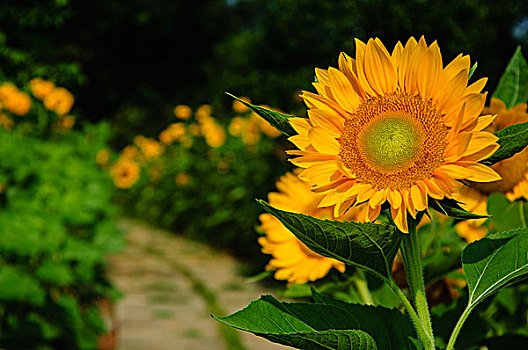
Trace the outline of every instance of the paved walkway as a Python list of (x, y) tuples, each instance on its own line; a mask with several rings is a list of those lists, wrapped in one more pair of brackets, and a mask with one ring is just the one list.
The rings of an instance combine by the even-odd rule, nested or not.
[[(116, 315), (118, 327), (118, 350), (188, 350), (229, 349), (266, 350), (289, 349), (248, 333), (220, 327), (219, 323), (210, 317), (211, 313), (218, 314), (220, 309), (229, 314), (244, 307), (251, 301), (263, 294), (276, 294), (256, 283), (248, 283), (236, 273), (237, 263), (232, 257), (214, 251), (203, 245), (135, 221), (121, 220), (120, 226), (126, 233), (127, 247), (123, 252), (110, 258), (110, 278), (124, 294), (116, 306)], [(226, 341), (226, 337), (232, 340)]]

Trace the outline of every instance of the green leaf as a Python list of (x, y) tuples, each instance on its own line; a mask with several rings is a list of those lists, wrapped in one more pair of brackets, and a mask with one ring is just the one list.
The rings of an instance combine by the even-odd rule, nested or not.
[[(303, 349), (402, 349), (413, 349), (415, 344), (414, 330), (408, 319), (398, 311), (378, 307), (349, 304), (319, 295), (318, 296), (324, 303), (282, 303), (268, 295), (250, 303), (246, 308), (226, 317), (216, 317), (214, 318), (227, 325), (250, 332), (275, 342)], [(384, 327), (378, 322), (384, 322)]]
[(0, 300), (9, 302), (16, 301), (40, 306), (44, 304), (45, 294), (38, 281), (22, 269), (14, 266), (5, 266), (0, 269)]
[(226, 94), (242, 103), (254, 112), (267, 121), (274, 127), (288, 137), (293, 136), (298, 134), (291, 125), (287, 119), (295, 116), (282, 113), (270, 110), (263, 107), (257, 106), (247, 102), (231, 94), (226, 92)]
[(74, 279), (71, 269), (68, 265), (62, 264), (56, 264), (49, 261), (46, 261), (38, 268), (37, 273), (38, 278), (46, 282), (54, 284), (58, 286), (64, 286), (70, 284)]
[(468, 80), (472, 77), (477, 68), (478, 64), (478, 62), (475, 62), (473, 66), (470, 68), (468, 76)]
[(415, 337), (415, 329), (408, 317), (395, 309), (391, 309), (378, 306), (376, 307), (372, 306), (349, 303), (320, 294), (316, 290), (312, 288), (312, 295), (315, 302), (321, 304), (334, 306), (340, 309), (342, 314), (346, 317), (353, 319), (360, 325), (360, 329), (371, 335), (380, 349), (411, 349), (413, 344), (418, 341)]
[(441, 200), (436, 200), (431, 198), (429, 201), (429, 206), (440, 213), (453, 218), (461, 220), (477, 219), (484, 218), (488, 218), (488, 216), (484, 216), (471, 213), (462, 208), (456, 200), (448, 198), (445, 198)]
[(528, 204), (523, 201), (510, 202), (502, 193), (494, 193), (489, 196), (487, 207), (488, 212), (492, 217), (493, 227), (498, 231), (505, 231), (517, 228), (527, 227), (528, 209)]
[(480, 162), (486, 165), (492, 165), (498, 162), (511, 157), (525, 148), (528, 144), (528, 122), (523, 122), (525, 123), (516, 124), (509, 126), (493, 134), (499, 138), (497, 142), (501, 147), (490, 157)]
[(492, 96), (500, 99), (505, 103), (507, 108), (509, 109), (520, 103), (525, 103), (528, 99), (528, 65), (521, 52), (521, 46), (518, 46), (504, 73), (503, 74), (495, 91)]
[(402, 234), (391, 225), (383, 224), (348, 222), (318, 219), (310, 216), (283, 211), (272, 207), (264, 201), (258, 200), (259, 204), (267, 211), (278, 219), (301, 241), (312, 250), (321, 255), (339, 260), (347, 264), (361, 268), (385, 280), (391, 278), (393, 261), (400, 245)]
[(528, 229), (523, 228), (499, 233), (491, 234), (482, 239), (469, 244), (462, 253), (462, 263), (464, 271), (467, 277), (469, 292), (468, 306), (470, 310), (487, 297), (494, 293), (500, 288), (510, 283), (514, 280), (522, 277), (528, 274)]

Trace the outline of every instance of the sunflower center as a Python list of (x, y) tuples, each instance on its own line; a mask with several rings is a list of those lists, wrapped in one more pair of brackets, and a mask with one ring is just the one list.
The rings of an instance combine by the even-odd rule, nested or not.
[(416, 158), (419, 152), (422, 141), (422, 133), (418, 124), (402, 112), (390, 112), (376, 118), (366, 126), (364, 131), (358, 135), (360, 148), (366, 157), (374, 166), (387, 171), (403, 168)]
[(343, 164), (354, 173), (359, 181), (372, 184), (376, 188), (381, 189), (385, 188), (398, 189), (411, 187), (415, 182), (432, 176), (433, 171), (442, 163), (446, 146), (447, 129), (442, 116), (437, 111), (431, 101), (423, 100), (420, 95), (413, 95), (405, 93), (396, 92), (367, 100), (358, 107), (355, 115), (346, 121), (343, 135), (339, 138), (340, 146), (340, 151), (339, 155)]

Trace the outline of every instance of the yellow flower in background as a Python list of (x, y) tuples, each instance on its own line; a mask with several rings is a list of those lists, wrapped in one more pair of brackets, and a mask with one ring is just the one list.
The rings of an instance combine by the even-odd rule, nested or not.
[(171, 131), (165, 130), (163, 130), (158, 136), (159, 139), (162, 143), (167, 145), (172, 143), (174, 141), (170, 132)]
[[(487, 210), (487, 202), (490, 194), (495, 193), (503, 193), (510, 202), (520, 199), (528, 200), (528, 150), (527, 148), (510, 158), (490, 166), (502, 176), (501, 180), (485, 183), (468, 182), (468, 186), (463, 186), (454, 198), (464, 204), (460, 205), (465, 209), (473, 213), (481, 215), (488, 215)], [(486, 130), (492, 132), (498, 131), (512, 125), (528, 121), (527, 104), (525, 103), (519, 104), (508, 110), (504, 103), (500, 99), (492, 98), (489, 107), (484, 108), (483, 114), (497, 114), (493, 123), (488, 126)], [(469, 242), (482, 238), (487, 234), (487, 228), (482, 226), (486, 219), (479, 219), (466, 221), (456, 224), (456, 231)]]
[(44, 105), (47, 109), (55, 112), (59, 115), (65, 115), (69, 113), (74, 103), (74, 98), (72, 94), (65, 88), (59, 87), (60, 88), (55, 88), (43, 99)]
[(180, 119), (186, 120), (190, 118), (192, 114), (192, 110), (189, 106), (185, 105), (179, 105), (174, 108), (173, 112), (176, 117)]
[(221, 147), (225, 143), (226, 137), (226, 133), (222, 126), (216, 124), (212, 124), (207, 126), (207, 127), (203, 129), (202, 128), (206, 143), (211, 147), (216, 148)]
[(100, 149), (96, 154), (96, 162), (99, 166), (103, 168), (107, 166), (108, 165), (110, 161), (110, 157), (111, 153), (109, 149)]
[[(241, 114), (245, 113), (249, 111), (249, 108), (241, 102), (237, 100), (234, 100), (232, 106), (233, 110), (237, 113)], [(251, 102), (250, 98), (246, 97), (240, 97), (240, 99), (246, 102), (251, 103)]]
[(339, 68), (316, 69), (317, 81), (314, 85), (318, 93), (303, 92), (302, 96), (308, 108), (308, 118), (289, 118), (298, 135), (289, 138), (300, 150), (289, 151), (288, 154), (299, 156), (290, 161), (304, 169), (299, 178), (309, 182), (312, 187), (325, 195), (320, 203), (321, 207), (334, 206), (334, 215), (339, 216), (356, 203), (368, 203), (368, 221), (373, 221), (378, 217), (383, 203), (389, 202), (392, 217), (400, 231), (408, 232), (407, 212), (414, 218), (419, 211), (428, 209), (428, 196), (435, 199), (450, 198), (460, 189), (459, 179), (477, 182), (489, 182), (499, 180), (500, 176), (492, 169), (478, 162), (493, 154), (498, 148), (497, 137), (484, 130), (493, 120), (495, 116), (480, 116), (487, 95), (481, 92), (487, 80), (482, 78), (468, 87), (469, 57), (460, 55), (444, 68), (439, 48), (436, 42), (428, 46), (423, 37), (418, 42), (411, 37), (404, 47), (399, 41), (391, 55), (379, 39), (370, 39), (367, 44), (356, 39), (356, 59), (342, 53), (339, 58)]
[(127, 159), (119, 159), (112, 167), (110, 170), (110, 173), (116, 187), (124, 189), (132, 187), (139, 179), (140, 171), (139, 165), (135, 162)]
[(18, 91), (11, 94), (6, 98), (1, 100), (1, 102), (5, 109), (16, 115), (21, 116), (26, 115), (29, 111), (31, 107), (31, 98), (25, 93)]
[(9, 82), (0, 84), (0, 105), (5, 109), (14, 114), (19, 116), (23, 116), (27, 114), (31, 107), (31, 98), (26, 93), (22, 92), (13, 84)]
[(186, 173), (179, 173), (175, 178), (175, 182), (178, 186), (183, 187), (187, 186), (190, 181), (190, 176)]
[(126, 159), (131, 161), (135, 161), (140, 159), (140, 154), (139, 150), (136, 146), (132, 145), (128, 145), (121, 151), (120, 158), (122, 159)]
[(149, 178), (151, 182), (155, 183), (159, 183), (159, 182), (162, 178), (163, 173), (160, 167), (158, 166), (153, 166), (149, 171)]
[(164, 151), (163, 145), (162, 145), (153, 139), (143, 137), (138, 139), (138, 144), (135, 139), (134, 143), (137, 145), (147, 161), (149, 161), (158, 158)]
[(12, 83), (8, 82), (7, 82), (0, 84), (0, 101), (3, 101), (10, 97), (10, 96), (19, 92), (18, 88)]
[(6, 130), (12, 130), (14, 127), (14, 120), (4, 113), (0, 112), (0, 126)]
[(186, 129), (184, 124), (182, 123), (173, 123), (167, 129), (171, 135), (172, 139), (176, 141), (181, 141), (186, 134)]
[(56, 131), (62, 132), (66, 132), (70, 131), (73, 127), (75, 123), (75, 117), (68, 115), (62, 116), (60, 115), (54, 123), (52, 128)]
[[(319, 279), (324, 277), (329, 273), (330, 269), (334, 268), (341, 272), (345, 272), (345, 264), (339, 261), (322, 256), (310, 250), (287, 229), (280, 221), (270, 214), (260, 214), (261, 225), (259, 229), (266, 234), (258, 239), (263, 253), (271, 254), (273, 258), (269, 261), (266, 270), (275, 270), (275, 278), (279, 280), (286, 280), (290, 283), (296, 283), (300, 284)], [(332, 208), (320, 208), (319, 205), (324, 196), (311, 191), (309, 184), (301, 180), (292, 173), (288, 173), (279, 179), (276, 185), (279, 192), (268, 193), (269, 204), (281, 210), (309, 215), (322, 219), (334, 219)], [(341, 221), (354, 219), (359, 222), (365, 214), (364, 205), (351, 209), (344, 215), (336, 219)]]
[(235, 137), (240, 137), (243, 131), (246, 119), (242, 117), (238, 116), (232, 118), (230, 123), (228, 127), (228, 130), (229, 134)]
[(135, 135), (133, 139), (133, 144), (140, 148), (141, 148), (143, 144), (147, 139), (145, 136), (141, 135)]
[(44, 80), (40, 78), (35, 78), (30, 81), (29, 84), (31, 92), (37, 99), (43, 100), (54, 90), (55, 86), (53, 82)]
[(241, 135), (243, 143), (248, 146), (252, 146), (256, 145), (259, 141), (261, 137), (260, 130), (259, 125), (260, 127), (260, 117), (254, 114), (252, 114), (249, 119), (246, 119), (243, 130)]
[(187, 128), (190, 135), (195, 136), (201, 135), (200, 134), (200, 127), (195, 123), (190, 123)]
[(209, 105), (203, 104), (205, 105), (201, 105), (196, 111), (195, 114), (195, 118), (198, 122), (202, 123), (207, 122), (211, 117), (212, 109), (213, 108)]

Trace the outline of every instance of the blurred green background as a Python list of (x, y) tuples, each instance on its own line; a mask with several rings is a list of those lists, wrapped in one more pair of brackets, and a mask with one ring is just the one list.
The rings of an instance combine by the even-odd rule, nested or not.
[(147, 134), (157, 132), (170, 120), (172, 108), (180, 102), (195, 106), (201, 103), (213, 103), (219, 119), (232, 102), (222, 93), (226, 91), (251, 97), (254, 101), (293, 111), (301, 107), (293, 95), (300, 89), (309, 89), (314, 67), (325, 67), (336, 64), (339, 51), (354, 52), (354, 37), (364, 40), (378, 36), (390, 48), (399, 40), (406, 41), (410, 35), (418, 37), (424, 33), (428, 42), (438, 40), (446, 63), (461, 52), (471, 54), (472, 60), (480, 63), (475, 77), (490, 76), (488, 88), (492, 89), (517, 45), (527, 46), (528, 38), (528, 2), (520, 0), (507, 1), (501, 4), (493, 0), (429, 1), (421, 0), (393, 1), (371, 0), (319, 1), (311, 0), (201, 0), (197, 1), (143, 0), (113, 1), (28, 0), (24, 1), (2, 1), (0, 15), (0, 78), (23, 84), (37, 75), (69, 87), (76, 97), (76, 113), (95, 121), (111, 120), (114, 131), (113, 144), (122, 146), (139, 130)]

